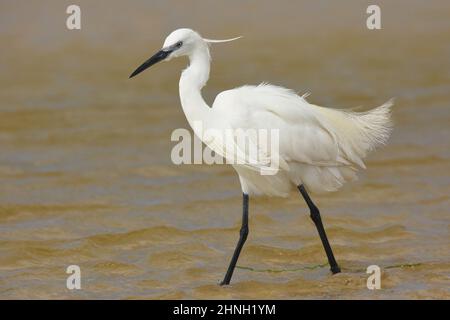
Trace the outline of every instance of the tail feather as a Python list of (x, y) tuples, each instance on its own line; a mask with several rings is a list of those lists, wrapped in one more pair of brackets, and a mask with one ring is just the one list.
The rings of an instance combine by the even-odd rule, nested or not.
[(334, 135), (340, 151), (341, 157), (355, 164), (360, 167), (365, 168), (363, 161), (367, 154), (377, 147), (386, 143), (390, 135), (392, 129), (391, 112), (391, 108), (394, 104), (392, 99), (382, 105), (366, 112), (357, 112), (322, 108), (322, 112), (330, 123)]
[(352, 115), (355, 119), (355, 122), (359, 129), (361, 135), (359, 138), (364, 146), (364, 152), (369, 152), (378, 146), (386, 144), (391, 132), (393, 125), (391, 118), (391, 108), (393, 105), (393, 98), (384, 104), (367, 112), (359, 113), (352, 113)]

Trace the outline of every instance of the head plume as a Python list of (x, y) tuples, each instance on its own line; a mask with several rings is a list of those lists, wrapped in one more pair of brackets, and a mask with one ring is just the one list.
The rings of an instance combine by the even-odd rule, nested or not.
[(203, 40), (207, 43), (222, 43), (229, 42), (240, 39), (241, 38), (243, 37), (241, 36), (240, 36), (233, 38), (229, 39), (217, 40), (213, 39), (209, 39), (203, 38)]

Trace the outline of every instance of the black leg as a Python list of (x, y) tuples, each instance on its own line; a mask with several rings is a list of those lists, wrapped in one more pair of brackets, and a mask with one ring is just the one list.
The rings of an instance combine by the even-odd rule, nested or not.
[(247, 238), (249, 230), (248, 225), (248, 215), (249, 197), (247, 194), (243, 194), (243, 210), (242, 225), (240, 231), (240, 237), (231, 260), (227, 271), (223, 281), (222, 280), (221, 285), (227, 285), (229, 284), (239, 256), (242, 248)]
[(303, 197), (307, 204), (310, 210), (310, 216), (316, 226), (328, 259), (332, 273), (335, 274), (341, 271), (335, 259), (330, 245), (326, 235), (325, 230), (322, 223), (320, 213), (318, 209), (312, 201), (303, 185), (299, 185), (298, 188)]

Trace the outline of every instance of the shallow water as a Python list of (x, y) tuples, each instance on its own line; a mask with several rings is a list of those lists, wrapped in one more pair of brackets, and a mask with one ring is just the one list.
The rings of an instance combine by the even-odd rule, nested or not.
[[(365, 1), (303, 3), (289, 2), (275, 6), (272, 1), (207, 3), (162, 1), (77, 1), (82, 9), (82, 31), (65, 30), (66, 1), (1, 1), (0, 6), (0, 82), (0, 298), (176, 298), (337, 298), (341, 299), (404, 298), (449, 298), (450, 253), (450, 188), (449, 181), (450, 163), (450, 27), (448, 2), (395, 1), (395, 5), (381, 0), (383, 30), (369, 32), (365, 27)], [(132, 81), (126, 79), (132, 70), (158, 48), (170, 30), (187, 25), (214, 39), (245, 35), (238, 43), (214, 46), (211, 79), (203, 92), (210, 102), (219, 91), (244, 84), (268, 81), (313, 94), (308, 98), (312, 103), (334, 107), (372, 107), (396, 96), (393, 118), (396, 126), (388, 145), (369, 156), (366, 171), (360, 174), (360, 179), (334, 194), (313, 196), (321, 210), (327, 232), (343, 272), (331, 277), (324, 253), (305, 204), (296, 193), (287, 199), (253, 199), (250, 204), (250, 235), (242, 253), (230, 288), (219, 287), (239, 234), (241, 198), (238, 179), (230, 166), (172, 165), (170, 135), (173, 129), (188, 126), (179, 105), (177, 84), (180, 70), (187, 61), (175, 61), (158, 66)], [(82, 291), (66, 290), (66, 266), (77, 263), (82, 270)], [(374, 263), (382, 268), (382, 290), (367, 290), (365, 268)]]

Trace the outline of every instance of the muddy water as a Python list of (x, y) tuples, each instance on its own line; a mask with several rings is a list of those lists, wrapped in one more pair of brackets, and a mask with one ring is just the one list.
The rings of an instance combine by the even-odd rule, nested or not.
[[(273, 5), (273, 1), (212, 3), (159, 1), (78, 1), (82, 9), (82, 31), (65, 30), (67, 1), (11, 1), (0, 2), (0, 298), (286, 298), (290, 299), (313, 298), (449, 298), (450, 126), (450, 5), (444, 1), (410, 1), (382, 2), (382, 31), (368, 31), (365, 27), (365, 1), (305, 3), (289, 2)], [(127, 77), (132, 70), (158, 48), (170, 31), (181, 26), (193, 27), (209, 37), (246, 36), (238, 43), (214, 46), (211, 79), (204, 93), (209, 102), (221, 90), (248, 83), (268, 81), (302, 92), (311, 91), (310, 102), (335, 107), (376, 106), (396, 96), (394, 112), (395, 129), (388, 146), (372, 154), (358, 182), (346, 186), (338, 193), (315, 197), (343, 273), (331, 277), (321, 245), (304, 203), (295, 193), (288, 199), (253, 199), (250, 204), (250, 235), (236, 269), (233, 285), (225, 289), (219, 286), (238, 236), (241, 200), (238, 179), (230, 166), (174, 166), (170, 160), (172, 129), (188, 127), (179, 105), (177, 84), (180, 70), (187, 61), (175, 61), (157, 66), (130, 82)], [(67, 291), (65, 267), (74, 263), (82, 267), (82, 291)], [(370, 291), (366, 288), (366, 266), (374, 264), (382, 268), (382, 290)]]

